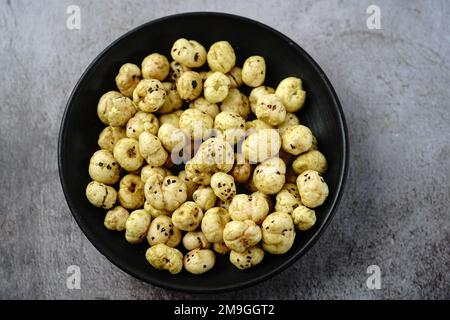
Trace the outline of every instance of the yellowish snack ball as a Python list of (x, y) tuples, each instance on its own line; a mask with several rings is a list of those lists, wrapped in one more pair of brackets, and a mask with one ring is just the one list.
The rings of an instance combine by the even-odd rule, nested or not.
[(121, 179), (119, 187), (118, 196), (118, 200), (122, 207), (133, 210), (139, 208), (143, 206), (145, 200), (144, 195), (144, 185), (140, 177), (136, 175), (132, 174), (128, 174)]
[(209, 66), (212, 71), (217, 71), (225, 74), (229, 72), (234, 66), (236, 62), (236, 56), (233, 48), (228, 41), (220, 41), (213, 44), (209, 49), (207, 55), (207, 61)]
[(169, 123), (178, 128), (179, 126), (179, 119), (181, 115), (184, 111), (182, 110), (178, 110), (168, 114), (164, 114), (159, 117), (159, 120), (160, 126), (166, 123)]
[(99, 182), (93, 181), (88, 184), (86, 191), (86, 196), (89, 202), (93, 205), (99, 208), (108, 209), (112, 208), (115, 204), (117, 199), (117, 194), (115, 190), (111, 187)]
[(235, 88), (230, 88), (228, 94), (221, 104), (220, 109), (222, 111), (228, 111), (238, 113), (243, 119), (247, 119), (250, 113), (250, 108), (249, 99), (245, 95)]
[(223, 242), (223, 231), (226, 225), (230, 220), (230, 216), (225, 208), (217, 207), (213, 207), (205, 212), (204, 216), (201, 222), (201, 229), (203, 233), (208, 241), (214, 243)]
[(126, 222), (129, 216), (129, 212), (124, 208), (120, 206), (116, 206), (115, 208), (109, 210), (106, 215), (104, 221), (104, 226), (108, 229), (112, 231), (121, 231), (125, 230), (125, 228)]
[(231, 249), (228, 248), (224, 242), (219, 242), (217, 243), (213, 243), (213, 250), (217, 253), (222, 255), (226, 255), (227, 253), (231, 252)]
[(167, 93), (163, 85), (159, 80), (153, 79), (142, 79), (138, 84), (133, 93), (133, 101), (139, 110), (146, 112), (156, 112), (164, 105)]
[(279, 211), (286, 212), (290, 214), (297, 208), (301, 206), (301, 202), (299, 193), (296, 184), (290, 183), (286, 183), (281, 190), (277, 193), (276, 198), (275, 211)]
[(180, 179), (186, 184), (187, 194), (187, 199), (192, 201), (193, 195), (195, 192), (199, 187), (199, 185), (190, 179), (189, 179), (185, 170), (183, 170), (179, 172), (178, 177)]
[(260, 225), (269, 212), (269, 207), (267, 201), (262, 197), (257, 195), (237, 194), (231, 201), (229, 208), (229, 213), (232, 220), (238, 221), (253, 220), (256, 224)]
[(156, 167), (148, 165), (147, 165), (143, 167), (142, 167), (140, 175), (141, 177), (142, 182), (145, 184), (149, 177), (153, 175), (160, 175), (163, 179), (165, 176), (172, 175), (170, 171), (162, 167)]
[(255, 224), (252, 220), (248, 220), (244, 221), (231, 221), (228, 223), (226, 225), (223, 232), (223, 236), (225, 244), (232, 250), (241, 253), (250, 248), (254, 246), (260, 242), (262, 236), (260, 227)]
[(292, 77), (288, 77), (280, 82), (277, 88), (275, 93), (282, 101), (285, 107), (288, 112), (296, 112), (300, 110), (304, 104), (306, 96), (306, 92), (302, 88), (302, 82), (300, 78)]
[(216, 203), (216, 207), (223, 208), (227, 210), (228, 210), (229, 206), (231, 202), (232, 201), (224, 201), (219, 198), (217, 198)]
[(264, 82), (266, 74), (266, 66), (265, 59), (260, 56), (252, 56), (247, 58), (243, 65), (242, 72), (242, 78), (244, 83), (248, 86), (252, 87), (256, 87), (261, 86)]
[(105, 125), (109, 125), (109, 120), (108, 116), (113, 104), (114, 100), (123, 98), (123, 96), (120, 92), (114, 91), (110, 91), (104, 94), (103, 94), (98, 103), (97, 108), (97, 114), (99, 118)]
[(218, 103), (223, 101), (227, 96), (229, 92), (230, 81), (227, 76), (220, 72), (215, 72), (209, 76), (205, 81), (204, 86), (204, 96), (208, 102), (213, 103)]
[(234, 112), (226, 111), (221, 111), (216, 117), (214, 123), (214, 128), (218, 130), (226, 141), (231, 144), (237, 144), (245, 135), (245, 120), (238, 113)]
[(152, 53), (143, 60), (141, 65), (142, 69), (142, 74), (144, 79), (154, 79), (162, 81), (166, 78), (168, 74), (170, 69), (170, 65), (168, 59), (164, 56), (160, 54), (156, 53)]
[(210, 183), (212, 174), (209, 172), (202, 172), (196, 168), (196, 164), (191, 160), (190, 160), (186, 163), (185, 167), (186, 175), (188, 179), (195, 183), (202, 185), (209, 185)]
[(194, 231), (200, 224), (202, 220), (203, 216), (203, 211), (196, 203), (191, 201), (188, 201), (183, 203), (180, 207), (173, 212), (172, 216), (172, 220), (175, 226), (181, 230), (186, 231)]
[(199, 42), (182, 38), (176, 41), (173, 45), (171, 51), (171, 55), (174, 60), (189, 68), (197, 68), (202, 66), (206, 61), (207, 54), (205, 49)]
[(132, 97), (134, 90), (141, 79), (141, 70), (137, 65), (129, 63), (125, 63), (119, 70), (119, 72), (115, 79), (118, 88), (121, 94), (127, 97)]
[(176, 127), (169, 123), (164, 123), (159, 129), (158, 133), (158, 137), (164, 147), (167, 151), (172, 152), (170, 151), (178, 152), (183, 149), (184, 146), (189, 142), (190, 142), (190, 138), (185, 131)]
[(117, 127), (124, 126), (127, 122), (136, 112), (136, 108), (132, 100), (124, 96), (118, 92), (110, 91), (102, 96), (98, 104), (97, 113), (100, 119), (104, 124), (113, 126)]
[(108, 151), (113, 152), (114, 147), (117, 142), (118, 141), (126, 136), (126, 132), (124, 128), (122, 127), (115, 127), (109, 126), (105, 128), (104, 128), (100, 134), (99, 136), (98, 143), (99, 147)]
[(192, 139), (198, 139), (203, 140), (207, 138), (210, 134), (213, 127), (214, 120), (211, 116), (196, 109), (186, 109), (182, 114), (179, 120), (179, 124), (180, 128), (185, 130), (189, 134)]
[(286, 117), (284, 121), (280, 124), (277, 127), (281, 135), (290, 127), (301, 124), (298, 118), (295, 114), (291, 113), (286, 113)]
[(283, 254), (290, 250), (294, 242), (296, 233), (295, 234), (293, 219), (288, 213), (284, 212), (274, 212), (266, 217), (262, 225), (262, 236), (263, 246), (264, 250), (272, 254)]
[(176, 274), (182, 271), (183, 265), (183, 255), (178, 249), (172, 248), (164, 244), (158, 244), (151, 247), (146, 251), (146, 258), (149, 263), (155, 268), (159, 270), (167, 270), (172, 274)]
[(257, 163), (273, 157), (277, 155), (280, 149), (281, 145), (281, 139), (279, 134), (277, 130), (273, 129), (262, 129), (249, 135), (244, 141), (242, 145), (242, 151), (245, 158), (251, 163)]
[(145, 201), (144, 206), (144, 210), (148, 212), (151, 216), (153, 218), (155, 218), (159, 216), (170, 216), (171, 214), (171, 212), (166, 211), (168, 210), (161, 209), (157, 209), (152, 206), (149, 201)]
[(263, 96), (269, 94), (274, 94), (276, 90), (271, 87), (265, 86), (260, 86), (255, 88), (250, 92), (249, 99), (250, 107), (252, 112), (255, 113), (258, 100)]
[(238, 183), (247, 183), (252, 173), (252, 167), (248, 161), (244, 157), (240, 152), (239, 154), (235, 154), (235, 163), (230, 173), (233, 176), (234, 180)]
[(152, 134), (147, 132), (143, 132), (139, 137), (139, 149), (142, 157), (146, 159), (147, 163), (152, 166), (162, 166), (166, 161), (168, 157), (168, 154), (163, 147), (162, 143), (158, 137)]
[(123, 138), (117, 142), (114, 148), (114, 157), (120, 165), (124, 169), (131, 172), (137, 170), (143, 165), (144, 159), (141, 154), (139, 148), (139, 143), (137, 140), (129, 138)]
[(193, 164), (194, 168), (202, 172), (215, 172), (217, 171), (228, 172), (232, 169), (234, 162), (234, 158), (233, 147), (226, 141), (221, 137), (215, 137), (207, 140), (201, 144), (194, 158), (191, 160)]
[(301, 198), (302, 204), (310, 208), (315, 208), (323, 204), (329, 194), (329, 190), (328, 186), (324, 180), (317, 171), (307, 170), (297, 177), (297, 185)]
[(211, 245), (206, 238), (204, 234), (200, 231), (196, 231), (194, 232), (187, 232), (184, 236), (182, 242), (183, 242), (183, 246), (188, 250), (201, 249), (209, 249)]
[(195, 203), (198, 204), (203, 211), (209, 210), (210, 208), (214, 207), (216, 200), (216, 196), (212, 188), (208, 186), (199, 186), (193, 193), (192, 197)]
[(230, 262), (239, 269), (242, 270), (252, 267), (261, 263), (264, 257), (264, 250), (263, 250), (257, 246), (254, 246), (241, 253), (234, 251), (230, 251)]
[(126, 230), (125, 237), (127, 241), (133, 244), (137, 244), (141, 242), (146, 236), (149, 227), (151, 222), (151, 218), (150, 214), (146, 211), (141, 209), (142, 210), (137, 210), (132, 212), (126, 222)]
[(187, 67), (176, 61), (172, 61), (170, 64), (170, 68), (169, 73), (167, 80), (171, 82), (176, 83), (176, 82), (183, 72), (190, 71), (191, 71), (191, 69)]
[(235, 66), (226, 74), (230, 81), (230, 88), (236, 88), (240, 87), (243, 83), (242, 76), (242, 68)]
[(162, 84), (164, 89), (165, 89), (167, 94), (163, 105), (158, 111), (159, 114), (167, 114), (177, 110), (181, 109), (183, 105), (183, 101), (180, 96), (177, 89), (176, 84), (169, 82), (163, 82)]
[(282, 140), (282, 148), (287, 152), (294, 155), (298, 155), (307, 151), (311, 149), (313, 137), (311, 130), (307, 127), (302, 125), (295, 125), (288, 128), (283, 132), (281, 136)]
[(196, 109), (202, 112), (206, 113), (214, 119), (219, 113), (220, 111), (218, 105), (215, 103), (211, 103), (203, 97), (198, 97), (198, 98), (194, 100), (189, 104), (189, 108), (194, 109)]
[(254, 183), (257, 189), (262, 192), (266, 194), (275, 194), (279, 192), (285, 183), (286, 166), (284, 162), (281, 158), (275, 157), (266, 160), (256, 167), (254, 171), (253, 177)]
[(211, 186), (213, 190), (217, 197), (224, 201), (231, 201), (236, 194), (236, 188), (234, 178), (230, 175), (223, 172), (218, 172), (211, 176)]
[(260, 191), (257, 190), (252, 193), (253, 196), (259, 196), (266, 200), (267, 203), (269, 207), (269, 212), (271, 212), (273, 210), (274, 206), (271, 196), (271, 195), (266, 194)]
[(173, 176), (167, 176), (163, 178), (158, 175), (153, 175), (148, 178), (144, 186), (145, 198), (154, 208), (171, 212), (178, 208), (181, 204), (185, 202), (187, 198), (187, 190), (186, 185), (179, 177)]
[(316, 215), (314, 210), (310, 209), (305, 206), (299, 206), (293, 211), (292, 216), (294, 223), (294, 224), (299, 230), (304, 231), (305, 231), (311, 228), (315, 225), (316, 221)]
[(269, 125), (276, 126), (284, 122), (286, 117), (286, 109), (281, 101), (276, 95), (272, 94), (268, 94), (262, 96), (258, 101), (255, 110), (255, 114), (257, 118), (269, 124)]
[(129, 138), (138, 139), (140, 134), (145, 131), (155, 135), (157, 134), (159, 127), (159, 123), (158, 119), (154, 114), (145, 112), (139, 111), (129, 120), (126, 126), (126, 136)]
[(274, 129), (274, 127), (261, 120), (257, 119), (251, 121), (247, 121), (245, 124), (246, 132), (247, 130), (250, 134), (253, 133), (260, 131), (258, 130), (267, 129)]
[(165, 215), (161, 215), (153, 219), (148, 230), (147, 235), (147, 240), (151, 247), (158, 244), (164, 244), (170, 247), (176, 247), (180, 243), (182, 235), (180, 230), (175, 227), (172, 222), (171, 218)]
[(119, 179), (120, 167), (115, 158), (110, 151), (104, 150), (99, 150), (94, 153), (90, 160), (89, 167), (89, 174), (92, 180), (109, 185), (115, 184)]
[(327, 160), (321, 152), (317, 150), (311, 150), (298, 156), (294, 161), (292, 165), (293, 170), (297, 174), (301, 174), (305, 171), (310, 170), (318, 171), (317, 172), (322, 175), (326, 172), (328, 167)]
[(184, 260), (184, 268), (189, 272), (193, 274), (202, 274), (212, 269), (215, 263), (215, 255), (213, 251), (206, 249), (194, 249), (185, 255)]

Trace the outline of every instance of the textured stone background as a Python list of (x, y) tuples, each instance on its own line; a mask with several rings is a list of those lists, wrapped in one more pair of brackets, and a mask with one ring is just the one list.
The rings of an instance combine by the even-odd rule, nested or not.
[[(57, 137), (64, 106), (75, 83), (92, 59), (112, 41), (130, 29), (155, 18), (185, 11), (223, 11), (247, 16), (263, 22), (286, 34), (308, 51), (323, 68), (334, 85), (343, 105), (349, 128), (351, 151), (350, 172), (345, 195), (339, 210), (328, 230), (309, 253), (289, 269), (264, 283), (248, 289), (206, 298), (277, 298), (281, 299), (348, 298), (450, 298), (450, 229), (449, 225), (450, 183), (450, 58), (450, 4), (446, 1), (313, 1), (280, 0), (262, 1), (196, 1), (192, 0), (130, 1), (90, 1), (72, 0), (36, 1), (0, 0), (0, 166), (0, 226), (0, 298), (21, 298), (168, 299), (205, 297), (166, 291), (141, 282), (120, 271), (95, 250), (73, 220), (64, 199), (57, 172)], [(373, 2), (381, 8), (383, 30), (373, 31), (366, 28), (366, 7)], [(66, 7), (74, 3), (81, 7), (82, 27), (79, 32), (66, 29)], [(382, 270), (382, 290), (369, 291), (366, 286), (366, 268), (374, 263)], [(82, 274), (82, 289), (70, 291), (66, 287), (66, 268), (73, 264), (80, 265)]]

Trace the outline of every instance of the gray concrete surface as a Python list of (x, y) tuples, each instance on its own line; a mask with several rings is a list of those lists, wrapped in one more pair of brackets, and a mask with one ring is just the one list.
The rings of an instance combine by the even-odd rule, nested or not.
[[(450, 177), (450, 4), (446, 1), (356, 1), (294, 1), (196, 1), (192, 0), (130, 1), (83, 1), (79, 0), (45, 1), (0, 0), (0, 180), (0, 298), (91, 299), (167, 299), (204, 297), (167, 291), (141, 282), (120, 271), (95, 250), (72, 219), (64, 199), (57, 172), (57, 137), (63, 109), (70, 93), (80, 75), (93, 58), (112, 41), (130, 29), (152, 19), (174, 13), (190, 11), (222, 11), (248, 16), (276, 28), (296, 41), (312, 55), (328, 74), (341, 100), (348, 122), (351, 147), (350, 172), (345, 195), (339, 210), (329, 229), (308, 254), (289, 269), (266, 282), (246, 290), (210, 296), (206, 298), (279, 299), (318, 299), (450, 298), (450, 229), (449, 225)], [(66, 7), (72, 3), (81, 7), (81, 31), (71, 31), (66, 28)], [(382, 30), (368, 30), (366, 9), (372, 2), (380, 6)], [(66, 289), (67, 266), (80, 265), (82, 275), (81, 290)], [(379, 265), (382, 277), (382, 290), (369, 290), (366, 285), (368, 265)]]

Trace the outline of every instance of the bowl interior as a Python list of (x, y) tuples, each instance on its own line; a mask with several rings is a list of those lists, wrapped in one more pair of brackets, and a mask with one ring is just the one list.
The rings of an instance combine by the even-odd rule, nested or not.
[[(345, 176), (347, 151), (345, 123), (336, 95), (322, 71), (306, 53), (291, 41), (277, 32), (261, 24), (244, 18), (224, 14), (196, 13), (166, 17), (146, 24), (130, 32), (118, 40), (97, 57), (87, 70), (74, 90), (63, 118), (59, 144), (59, 160), (61, 180), (70, 209), (86, 236), (108, 259), (127, 272), (145, 281), (164, 287), (183, 291), (210, 292), (234, 289), (256, 283), (283, 269), (305, 252), (319, 235), (331, 217), (339, 198)], [(329, 161), (329, 169), (325, 177), (330, 189), (330, 195), (323, 206), (316, 210), (317, 223), (311, 230), (297, 234), (294, 246), (287, 254), (278, 256), (267, 254), (262, 263), (256, 267), (241, 272), (229, 263), (227, 256), (219, 257), (213, 270), (200, 276), (191, 275), (185, 271), (175, 276), (153, 269), (145, 259), (146, 243), (135, 246), (125, 241), (123, 233), (109, 231), (103, 225), (105, 211), (91, 206), (85, 196), (85, 189), (90, 180), (87, 169), (90, 157), (98, 148), (97, 143), (98, 136), (104, 126), (98, 118), (96, 112), (97, 102), (103, 93), (116, 89), (114, 79), (122, 63), (131, 62), (139, 65), (145, 56), (153, 52), (158, 52), (170, 57), (171, 44), (180, 37), (198, 40), (207, 48), (216, 41), (226, 39), (234, 46), (238, 59), (238, 65), (242, 65), (246, 57), (259, 54), (266, 59), (267, 67), (266, 85), (274, 86), (285, 77), (297, 76), (302, 78), (307, 95), (307, 102), (298, 115), (302, 123), (310, 127), (319, 142), (319, 147)]]

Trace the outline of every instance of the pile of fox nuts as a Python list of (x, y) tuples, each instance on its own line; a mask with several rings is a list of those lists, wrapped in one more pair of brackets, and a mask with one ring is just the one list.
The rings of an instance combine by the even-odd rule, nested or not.
[[(297, 231), (309, 230), (316, 222), (315, 208), (323, 204), (329, 193), (328, 187), (322, 176), (327, 171), (327, 161), (318, 148), (317, 140), (309, 128), (301, 124), (295, 113), (304, 105), (306, 94), (298, 77), (289, 77), (281, 81), (275, 89), (264, 85), (266, 74), (266, 60), (260, 56), (252, 56), (246, 59), (242, 67), (236, 66), (236, 54), (228, 41), (215, 42), (207, 51), (199, 42), (181, 38), (174, 43), (170, 53), (173, 61), (158, 53), (152, 53), (143, 60), (141, 66), (129, 63), (123, 64), (116, 77), (117, 91), (107, 92), (100, 98), (97, 109), (98, 117), (106, 126), (99, 135), (98, 144), (100, 148), (90, 159), (89, 174), (93, 181), (87, 185), (86, 197), (93, 206), (109, 210), (103, 222), (107, 229), (125, 232), (125, 238), (131, 245), (147, 241), (150, 246), (145, 255), (151, 266), (177, 275), (183, 268), (193, 274), (205, 273), (215, 266), (216, 254), (229, 255), (230, 262), (237, 268), (243, 270), (261, 263), (266, 252), (275, 255), (285, 254), (292, 247)], [(248, 98), (239, 88), (250, 91)], [(176, 247), (184, 247), (185, 255)]]

